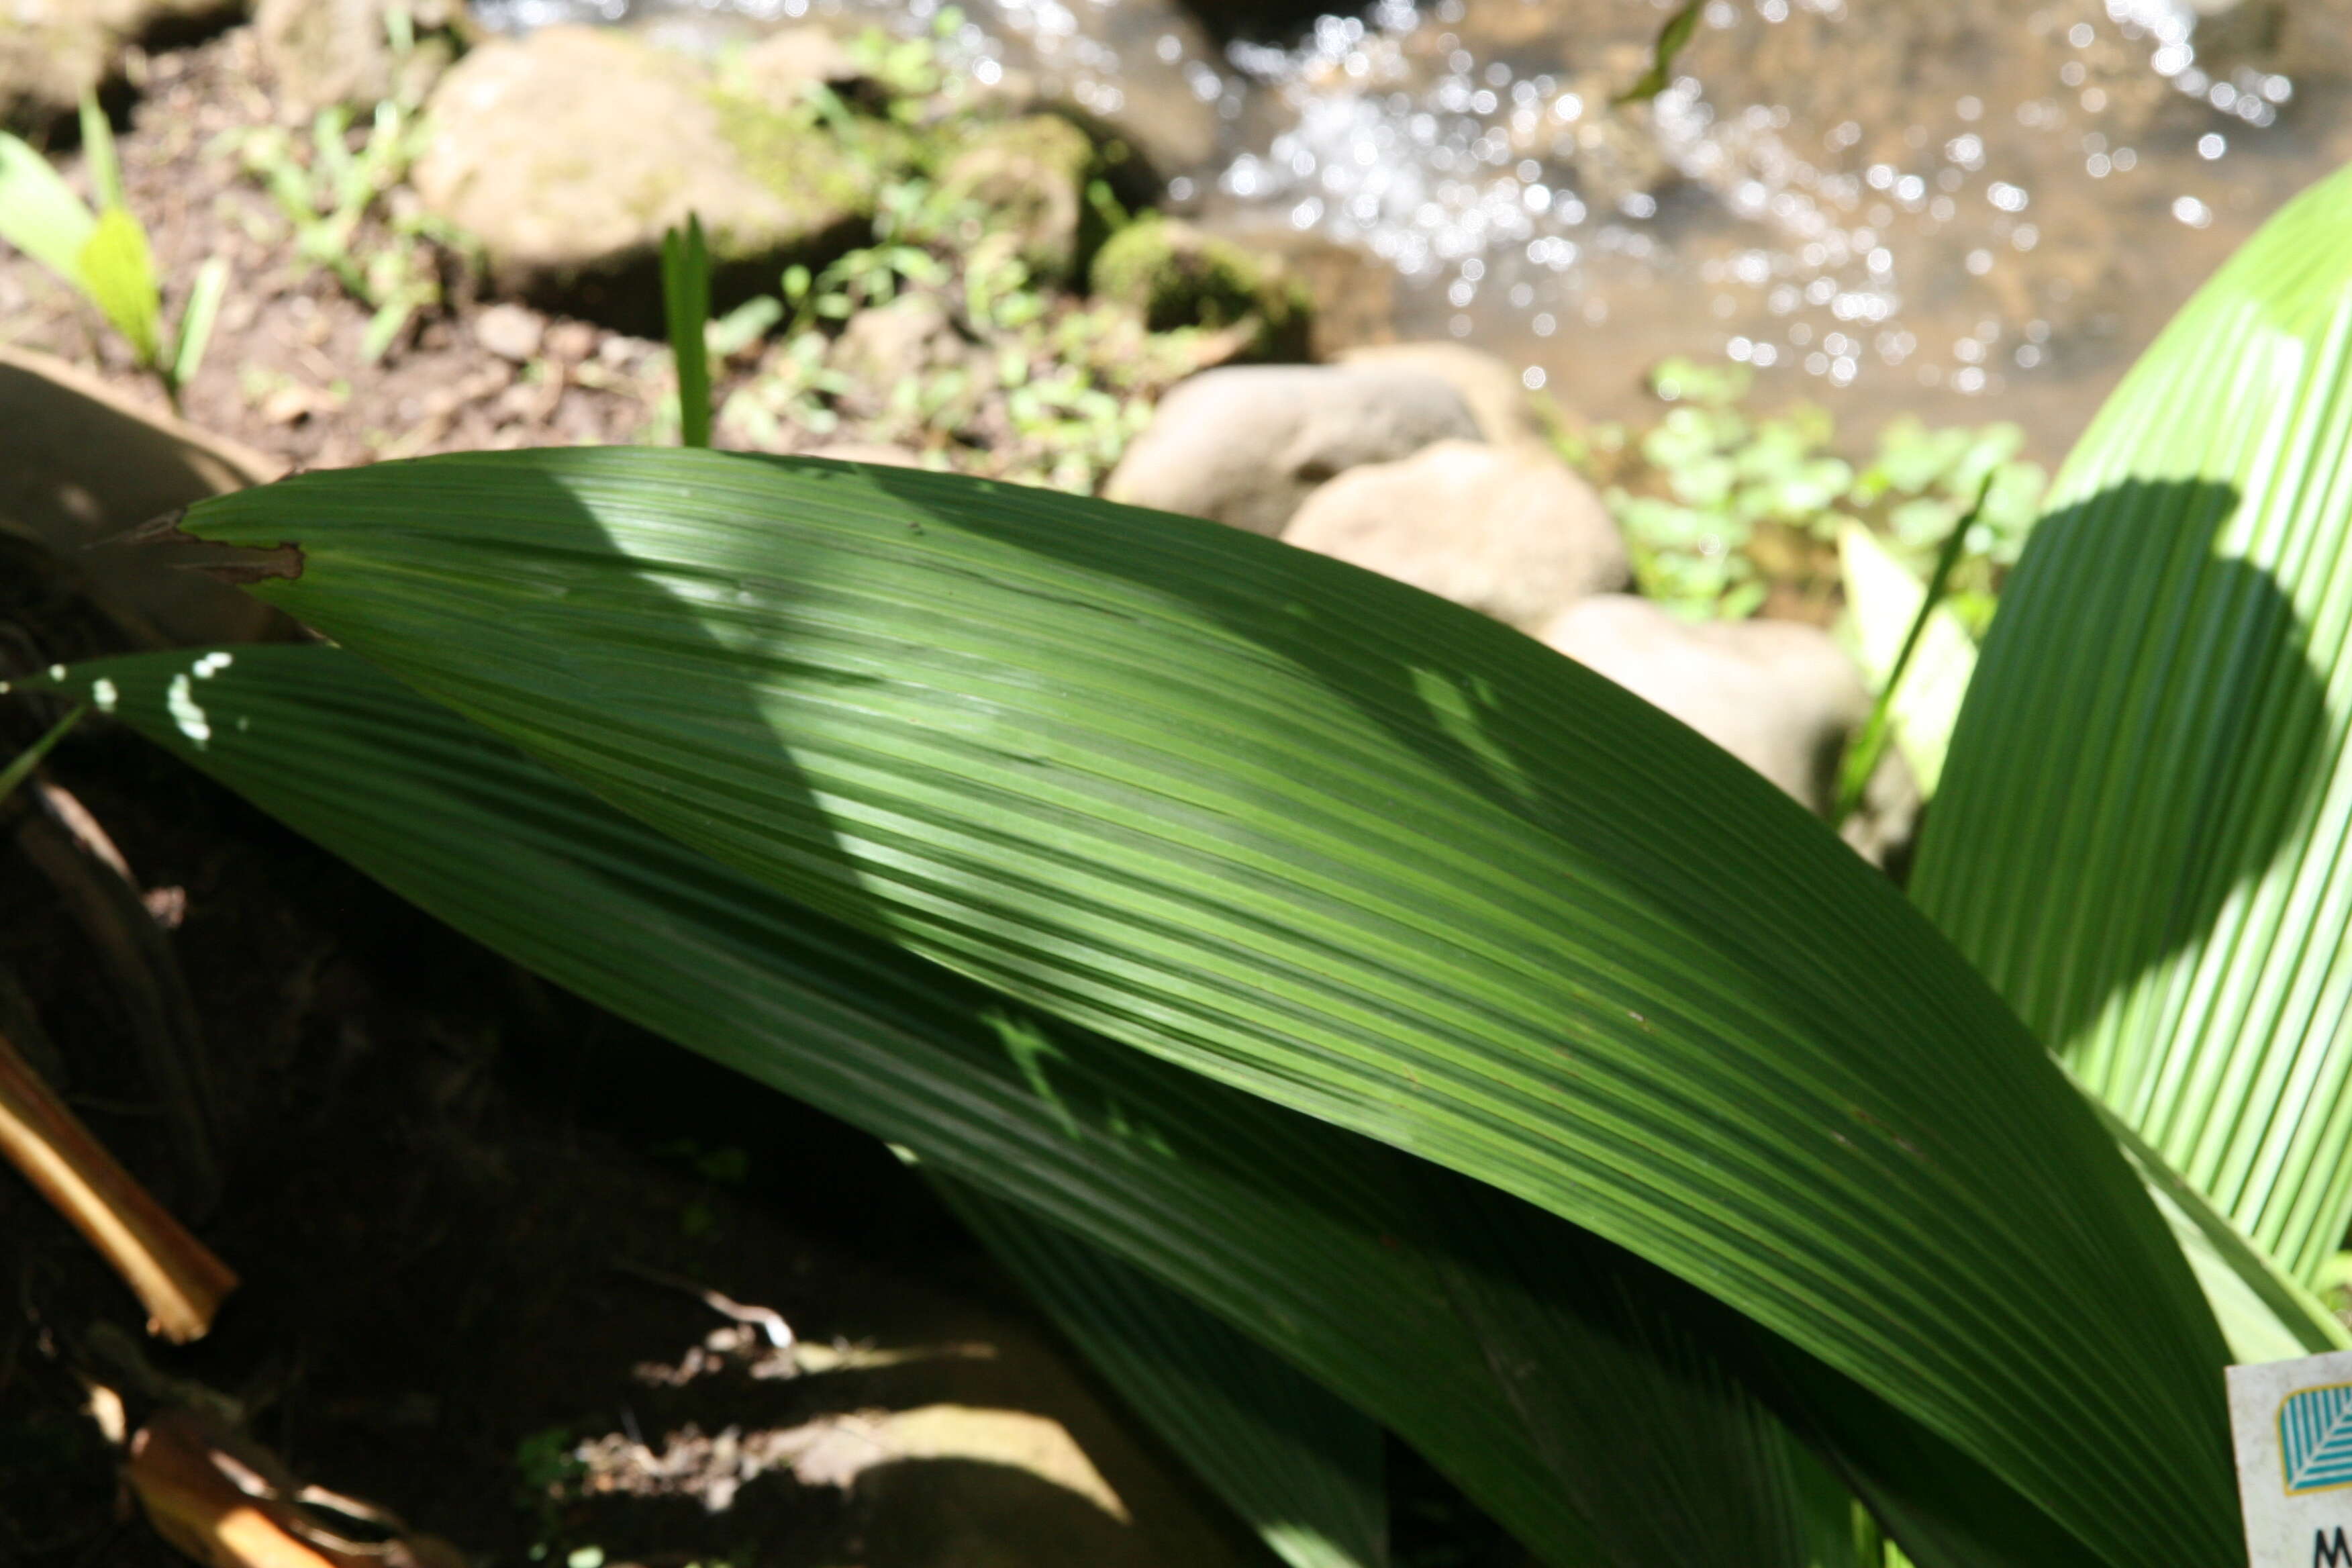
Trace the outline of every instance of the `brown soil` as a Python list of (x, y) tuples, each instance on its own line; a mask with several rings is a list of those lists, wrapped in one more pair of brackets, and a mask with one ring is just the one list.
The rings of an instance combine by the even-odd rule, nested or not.
[[(117, 137), (127, 203), (147, 226), (166, 290), (166, 320), (176, 317), (182, 289), (208, 258), (228, 260), (232, 284), (203, 366), (183, 395), (183, 412), (196, 424), (303, 467), (332, 467), (438, 450), (628, 440), (645, 434), (669, 384), (667, 352), (583, 321), (561, 324), (535, 365), (520, 367), (482, 349), (469, 327), (479, 301), (459, 258), (437, 252), (449, 304), (413, 323), (378, 364), (364, 364), (361, 348), (372, 312), (329, 272), (299, 258), (288, 221), (221, 138), (275, 120), (248, 30), (238, 29), (188, 50), (152, 57), (143, 64), (144, 93)], [(125, 344), (58, 280), (12, 250), (0, 258), (0, 340), (90, 364), (162, 408), (161, 390), (134, 366)], [(352, 248), (364, 254), (382, 243), (382, 228), (363, 226)], [(79, 153), (65, 152), (59, 163), (79, 182)]]

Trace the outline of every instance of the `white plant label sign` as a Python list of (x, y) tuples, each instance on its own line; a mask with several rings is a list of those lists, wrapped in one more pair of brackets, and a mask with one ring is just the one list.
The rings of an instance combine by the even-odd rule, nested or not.
[(2227, 1379), (2250, 1568), (2352, 1568), (2352, 1351), (2228, 1369)]

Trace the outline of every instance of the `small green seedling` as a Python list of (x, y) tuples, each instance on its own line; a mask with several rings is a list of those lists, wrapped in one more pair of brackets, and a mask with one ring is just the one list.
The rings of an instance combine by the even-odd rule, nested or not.
[[(383, 356), (417, 312), (440, 304), (443, 296), (437, 262), (428, 242), (458, 244), (458, 236), (427, 214), (390, 211), (383, 198), (403, 182), (423, 142), (418, 118), (396, 100), (378, 103), (359, 148), (352, 150), (351, 112), (338, 105), (315, 116), (308, 143), (274, 125), (230, 132), (217, 145), (234, 146), (245, 169), (266, 186), (293, 229), (297, 255), (307, 264), (331, 272), (349, 293), (374, 310), (362, 342), (362, 359), (371, 364)], [(373, 217), (391, 233), (363, 239), (362, 226)]]
[(82, 294), (129, 343), (139, 367), (157, 376), (176, 409), (181, 390), (199, 368), (227, 280), (226, 264), (216, 257), (201, 267), (189, 292), (176, 333), (164, 329), (160, 281), (147, 232), (125, 204), (110, 127), (93, 99), (86, 97), (80, 110), (86, 163), (98, 210), (86, 206), (47, 160), (21, 139), (0, 132), (0, 236)]
[(1849, 748), (1841, 766), (1833, 820), (1843, 822), (1861, 806), (1870, 780), (1888, 743), (1896, 695), (1939, 606), (1948, 593), (1954, 570), (1994, 484), (1994, 476), (1989, 472), (1982, 479), (1975, 504), (1952, 526), (1937, 555), (1917, 609), (1864, 727)]

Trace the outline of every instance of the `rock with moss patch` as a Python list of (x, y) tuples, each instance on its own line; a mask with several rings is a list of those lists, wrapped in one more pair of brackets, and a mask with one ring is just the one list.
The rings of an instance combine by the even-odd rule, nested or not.
[(940, 193), (952, 217), (966, 226), (968, 242), (998, 237), (1038, 279), (1059, 283), (1077, 276), (1088, 251), (1100, 240), (1100, 224), (1087, 200), (1087, 185), (1096, 170), (1097, 150), (1086, 132), (1063, 117), (1043, 113), (988, 126), (962, 139), (949, 153), (940, 176)]
[(873, 213), (877, 173), (863, 154), (789, 112), (719, 90), (698, 64), (608, 32), (562, 26), (476, 49), (442, 79), (429, 101), (430, 140), (413, 178), (426, 210), (479, 241), (498, 285), (527, 295), (568, 297), (609, 313), (646, 296), (663, 230), (698, 215), (718, 266), (820, 258), (856, 241)]
[(73, 112), (82, 96), (119, 75), (125, 47), (161, 32), (234, 20), (246, 14), (244, 0), (6, 0), (0, 4), (0, 124), (37, 130)]
[(1090, 281), (1097, 296), (1137, 310), (1154, 331), (1194, 326), (1219, 328), (1252, 321), (1258, 324), (1255, 358), (1296, 359), (1305, 355), (1312, 306), (1305, 288), (1274, 258), (1179, 220), (1150, 215), (1127, 226), (1105, 243), (1094, 259)]

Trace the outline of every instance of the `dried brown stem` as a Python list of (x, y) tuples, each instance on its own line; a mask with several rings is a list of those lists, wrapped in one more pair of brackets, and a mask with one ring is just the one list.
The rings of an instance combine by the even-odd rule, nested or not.
[[(131, 1441), (126, 1477), (158, 1534), (183, 1552), (212, 1568), (466, 1568), (467, 1559), (446, 1541), (409, 1531), (398, 1518), (372, 1505), (295, 1480), (276, 1456), (191, 1410), (166, 1410), (155, 1415)], [(322, 1521), (339, 1517), (363, 1526), (364, 1542), (347, 1539)]]
[(88, 1131), (7, 1041), (0, 1036), (0, 1152), (85, 1237), (126, 1281), (149, 1313), (148, 1331), (182, 1343), (205, 1334), (220, 1302), (237, 1282), (236, 1275), (160, 1205)]

